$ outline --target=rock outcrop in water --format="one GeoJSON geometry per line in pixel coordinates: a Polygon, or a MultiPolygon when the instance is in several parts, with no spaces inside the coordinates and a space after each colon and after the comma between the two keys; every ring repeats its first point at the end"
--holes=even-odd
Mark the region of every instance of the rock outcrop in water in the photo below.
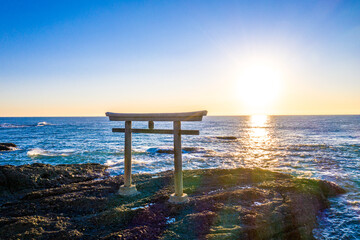
{"type": "Polygon", "coordinates": [[[41,164],[35,164],[16,167],[2,165],[0,175],[1,195],[12,194],[12,199],[0,206],[0,239],[173,239],[313,239],[312,230],[316,225],[316,214],[328,206],[327,198],[345,192],[341,188],[331,182],[295,178],[289,175],[258,169],[247,169],[243,168],[227,170],[215,169],[184,171],[184,190],[192,198],[188,204],[174,205],[168,203],[168,197],[173,191],[173,174],[169,171],[154,175],[146,174],[136,175],[132,178],[141,194],[133,197],[120,197],[115,194],[123,180],[122,176],[110,177],[103,179],[95,179],[106,175],[104,171],[106,167],[96,164],[50,166],[41,164]]]}
{"type": "MultiPolygon", "coordinates": [[[[153,148],[149,148],[146,152],[154,154],[157,153],[174,154],[174,150],[173,149],[169,149],[153,148]]],[[[205,150],[204,148],[190,147],[183,147],[182,149],[182,153],[194,153],[205,152],[205,150]]]]}
{"type": "Polygon", "coordinates": [[[238,138],[234,136],[218,136],[215,138],[223,140],[235,140],[238,138]]]}
{"type": "Polygon", "coordinates": [[[14,150],[17,146],[13,143],[0,143],[0,151],[10,151],[14,150]]]}

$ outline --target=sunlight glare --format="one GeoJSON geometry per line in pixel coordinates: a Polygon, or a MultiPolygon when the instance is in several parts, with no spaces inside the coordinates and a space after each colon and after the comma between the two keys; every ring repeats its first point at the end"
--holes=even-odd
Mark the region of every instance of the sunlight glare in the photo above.
{"type": "Polygon", "coordinates": [[[265,127],[267,123],[268,119],[268,116],[266,115],[252,115],[250,118],[250,122],[252,127],[265,127]]]}
{"type": "Polygon", "coordinates": [[[268,63],[262,63],[258,62],[258,63],[251,64],[243,69],[240,74],[238,84],[238,92],[240,100],[246,109],[249,114],[264,114],[269,113],[269,109],[273,105],[275,101],[278,97],[281,89],[282,81],[282,75],[280,71],[275,66],[268,63]]]}

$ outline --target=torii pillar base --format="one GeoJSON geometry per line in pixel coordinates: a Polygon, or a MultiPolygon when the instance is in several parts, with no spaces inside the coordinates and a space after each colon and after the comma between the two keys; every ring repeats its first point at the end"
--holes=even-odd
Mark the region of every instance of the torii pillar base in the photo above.
{"type": "Polygon", "coordinates": [[[140,193],[137,190],[135,185],[131,185],[128,187],[123,185],[121,186],[120,187],[117,193],[117,194],[123,196],[132,196],[137,195],[140,193]]]}
{"type": "Polygon", "coordinates": [[[183,195],[182,196],[178,196],[174,194],[176,193],[172,194],[171,193],[169,200],[170,203],[176,204],[180,204],[189,202],[189,198],[187,194],[183,193],[183,195]]]}

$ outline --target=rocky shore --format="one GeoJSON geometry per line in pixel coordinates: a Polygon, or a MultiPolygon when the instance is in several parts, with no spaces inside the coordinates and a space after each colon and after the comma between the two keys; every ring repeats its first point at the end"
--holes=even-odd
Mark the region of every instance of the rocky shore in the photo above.
{"type": "Polygon", "coordinates": [[[329,206],[327,198],[343,193],[343,189],[331,182],[296,178],[285,174],[258,169],[241,168],[228,170],[215,169],[184,171],[184,191],[192,198],[188,204],[176,205],[168,204],[168,197],[173,191],[173,177],[170,171],[154,175],[146,174],[134,175],[133,180],[141,194],[133,197],[121,197],[115,194],[123,181],[123,176],[110,177],[106,171],[106,166],[95,164],[50,165],[40,164],[17,166],[0,166],[0,239],[173,239],[313,239],[312,231],[316,224],[316,215],[329,206]]]}

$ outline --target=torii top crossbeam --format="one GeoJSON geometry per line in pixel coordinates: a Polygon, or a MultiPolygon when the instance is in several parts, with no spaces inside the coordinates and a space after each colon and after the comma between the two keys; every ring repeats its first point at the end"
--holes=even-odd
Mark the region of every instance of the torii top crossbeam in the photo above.
{"type": "Polygon", "coordinates": [[[105,116],[108,116],[110,121],[125,121],[125,128],[112,128],[113,132],[125,132],[124,166],[124,185],[120,187],[118,194],[125,196],[134,195],[138,193],[135,186],[131,182],[131,137],[132,133],[145,133],[168,134],[174,134],[174,166],[175,188],[175,193],[171,195],[169,201],[175,203],[181,203],[189,201],[187,195],[183,193],[182,157],[181,146],[181,134],[190,135],[199,135],[199,131],[195,130],[181,130],[181,121],[201,121],[203,117],[207,115],[207,111],[197,111],[195,112],[171,113],[117,113],[107,112],[105,116]],[[154,121],[174,121],[173,129],[154,129],[154,121]],[[132,129],[131,126],[132,121],[149,121],[148,129],[132,129]]]}
{"type": "Polygon", "coordinates": [[[110,121],[201,121],[203,117],[207,115],[207,111],[198,111],[194,112],[172,113],[117,113],[107,112],[105,115],[109,117],[110,121]]]}

